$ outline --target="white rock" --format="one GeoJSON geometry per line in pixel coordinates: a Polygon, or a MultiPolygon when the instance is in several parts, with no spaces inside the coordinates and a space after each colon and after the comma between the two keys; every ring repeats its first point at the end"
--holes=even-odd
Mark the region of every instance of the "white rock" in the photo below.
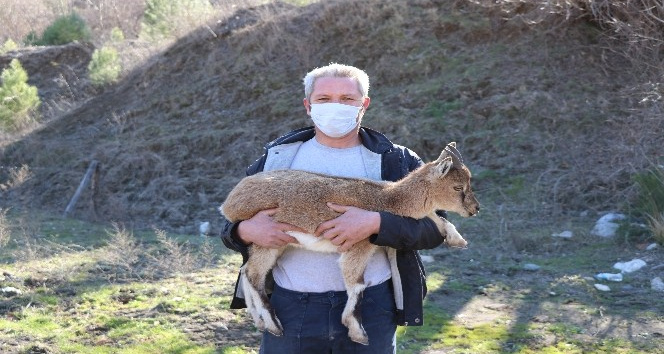
{"type": "Polygon", "coordinates": [[[568,230],[558,233],[554,233],[550,236],[555,237],[566,238],[570,238],[573,236],[573,232],[568,230]]]}
{"type": "Polygon", "coordinates": [[[653,243],[651,244],[645,248],[647,249],[645,250],[651,251],[649,250],[653,250],[657,248],[658,248],[658,244],[657,243],[653,243]]]}
{"type": "Polygon", "coordinates": [[[20,295],[22,294],[22,291],[19,289],[12,287],[5,287],[1,289],[0,290],[4,296],[9,297],[20,295]]]}
{"type": "Polygon", "coordinates": [[[422,262],[426,263],[430,263],[434,262],[434,256],[424,255],[419,256],[421,257],[422,262]]]}
{"type": "Polygon", "coordinates": [[[640,259],[635,259],[628,262],[618,262],[613,266],[614,268],[619,270],[623,273],[630,273],[638,270],[645,266],[646,266],[646,262],[640,259]]]}
{"type": "Polygon", "coordinates": [[[607,292],[611,290],[609,286],[602,284],[594,284],[594,287],[599,290],[602,291],[607,292]]]}
{"type": "Polygon", "coordinates": [[[661,278],[657,277],[651,280],[651,286],[652,290],[663,292],[664,292],[664,283],[661,278]]]}
{"type": "Polygon", "coordinates": [[[614,237],[619,226],[620,225],[614,221],[618,221],[626,219],[626,217],[624,214],[614,213],[608,213],[601,217],[596,223],[594,227],[591,231],[591,234],[602,237],[614,237]]]}
{"type": "Polygon", "coordinates": [[[526,263],[528,264],[524,264],[523,269],[529,271],[536,271],[540,269],[540,266],[537,265],[532,263],[526,263]]]}
{"type": "Polygon", "coordinates": [[[620,282],[624,279],[622,273],[600,273],[595,276],[598,280],[612,281],[616,282],[620,282]]]}
{"type": "Polygon", "coordinates": [[[206,221],[207,222],[204,222],[200,223],[199,228],[200,236],[207,236],[209,232],[210,228],[210,223],[206,221]]]}

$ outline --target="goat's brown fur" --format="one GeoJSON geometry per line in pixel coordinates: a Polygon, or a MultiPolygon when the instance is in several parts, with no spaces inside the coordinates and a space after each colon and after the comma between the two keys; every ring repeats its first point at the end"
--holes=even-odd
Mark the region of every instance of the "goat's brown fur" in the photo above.
{"type": "MultiPolygon", "coordinates": [[[[449,245],[464,247],[466,243],[451,223],[436,216],[435,210],[445,210],[457,213],[465,217],[475,215],[480,209],[470,185],[471,173],[461,161],[454,143],[450,143],[436,161],[425,164],[398,182],[376,181],[330,176],[295,170],[266,171],[244,178],[229,194],[221,209],[224,216],[231,222],[249,219],[261,210],[279,208],[273,217],[276,221],[296,225],[312,235],[318,225],[339,215],[327,206],[327,202],[358,207],[366,210],[390,212],[394,214],[418,219],[429,217],[433,220],[449,245]]],[[[278,335],[282,334],[282,328],[269,306],[265,290],[265,278],[284,249],[268,249],[253,245],[250,249],[250,257],[243,271],[243,284],[248,307],[258,327],[278,335]]],[[[342,319],[343,323],[349,328],[349,336],[356,342],[367,344],[368,340],[355,311],[358,299],[364,289],[363,275],[366,263],[378,247],[365,240],[354,245],[352,249],[342,255],[339,261],[349,297],[342,319]]],[[[335,248],[326,238],[311,242],[293,245],[324,252],[334,252],[335,248]]],[[[298,233],[291,233],[299,240],[298,233]]]]}

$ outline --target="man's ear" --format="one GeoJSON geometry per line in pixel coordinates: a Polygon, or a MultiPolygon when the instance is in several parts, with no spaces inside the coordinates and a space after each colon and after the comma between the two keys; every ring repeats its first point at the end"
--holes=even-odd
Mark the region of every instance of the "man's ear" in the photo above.
{"type": "Polygon", "coordinates": [[[305,97],[303,100],[303,104],[306,110],[308,116],[309,115],[310,117],[311,113],[311,106],[307,98],[305,97]]]}

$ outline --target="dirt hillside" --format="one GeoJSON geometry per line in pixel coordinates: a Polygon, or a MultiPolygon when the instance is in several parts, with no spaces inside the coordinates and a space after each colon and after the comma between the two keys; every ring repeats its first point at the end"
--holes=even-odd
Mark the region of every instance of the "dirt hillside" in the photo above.
{"type": "MultiPolygon", "coordinates": [[[[9,169],[27,165],[32,175],[25,183],[0,190],[0,206],[43,209],[61,214],[92,160],[100,161],[95,190],[87,187],[71,215],[80,218],[123,222],[137,227],[153,225],[194,233],[199,221],[211,221],[215,233],[220,222],[217,208],[231,187],[244,175],[244,168],[261,153],[263,144],[289,130],[310,124],[302,106],[302,78],[308,70],[334,61],[363,67],[372,78],[371,103],[364,124],[387,134],[393,141],[409,146],[427,160],[436,156],[448,141],[456,141],[473,171],[479,196],[489,208],[507,207],[527,219],[536,207],[539,216],[586,211],[596,212],[623,208],[635,192],[631,176],[654,162],[662,162],[664,141],[661,97],[641,74],[604,42],[601,28],[584,18],[551,17],[537,25],[468,2],[437,0],[356,2],[347,0],[316,3],[303,8],[279,3],[251,8],[192,32],[130,73],[122,82],[95,95],[22,139],[2,146],[0,183],[9,179],[9,169]]],[[[39,84],[41,90],[53,84],[46,80],[39,84]]]]}

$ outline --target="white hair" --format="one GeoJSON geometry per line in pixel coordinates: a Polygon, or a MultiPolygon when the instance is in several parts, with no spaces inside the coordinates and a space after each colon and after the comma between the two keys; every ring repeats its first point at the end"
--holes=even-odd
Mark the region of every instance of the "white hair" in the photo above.
{"type": "Polygon", "coordinates": [[[370,86],[368,74],[360,69],[352,66],[335,63],[330,63],[329,65],[317,68],[307,73],[303,80],[304,85],[305,97],[309,99],[313,90],[315,80],[321,77],[337,77],[354,79],[357,83],[360,91],[364,97],[368,97],[369,87],[370,86]]]}

